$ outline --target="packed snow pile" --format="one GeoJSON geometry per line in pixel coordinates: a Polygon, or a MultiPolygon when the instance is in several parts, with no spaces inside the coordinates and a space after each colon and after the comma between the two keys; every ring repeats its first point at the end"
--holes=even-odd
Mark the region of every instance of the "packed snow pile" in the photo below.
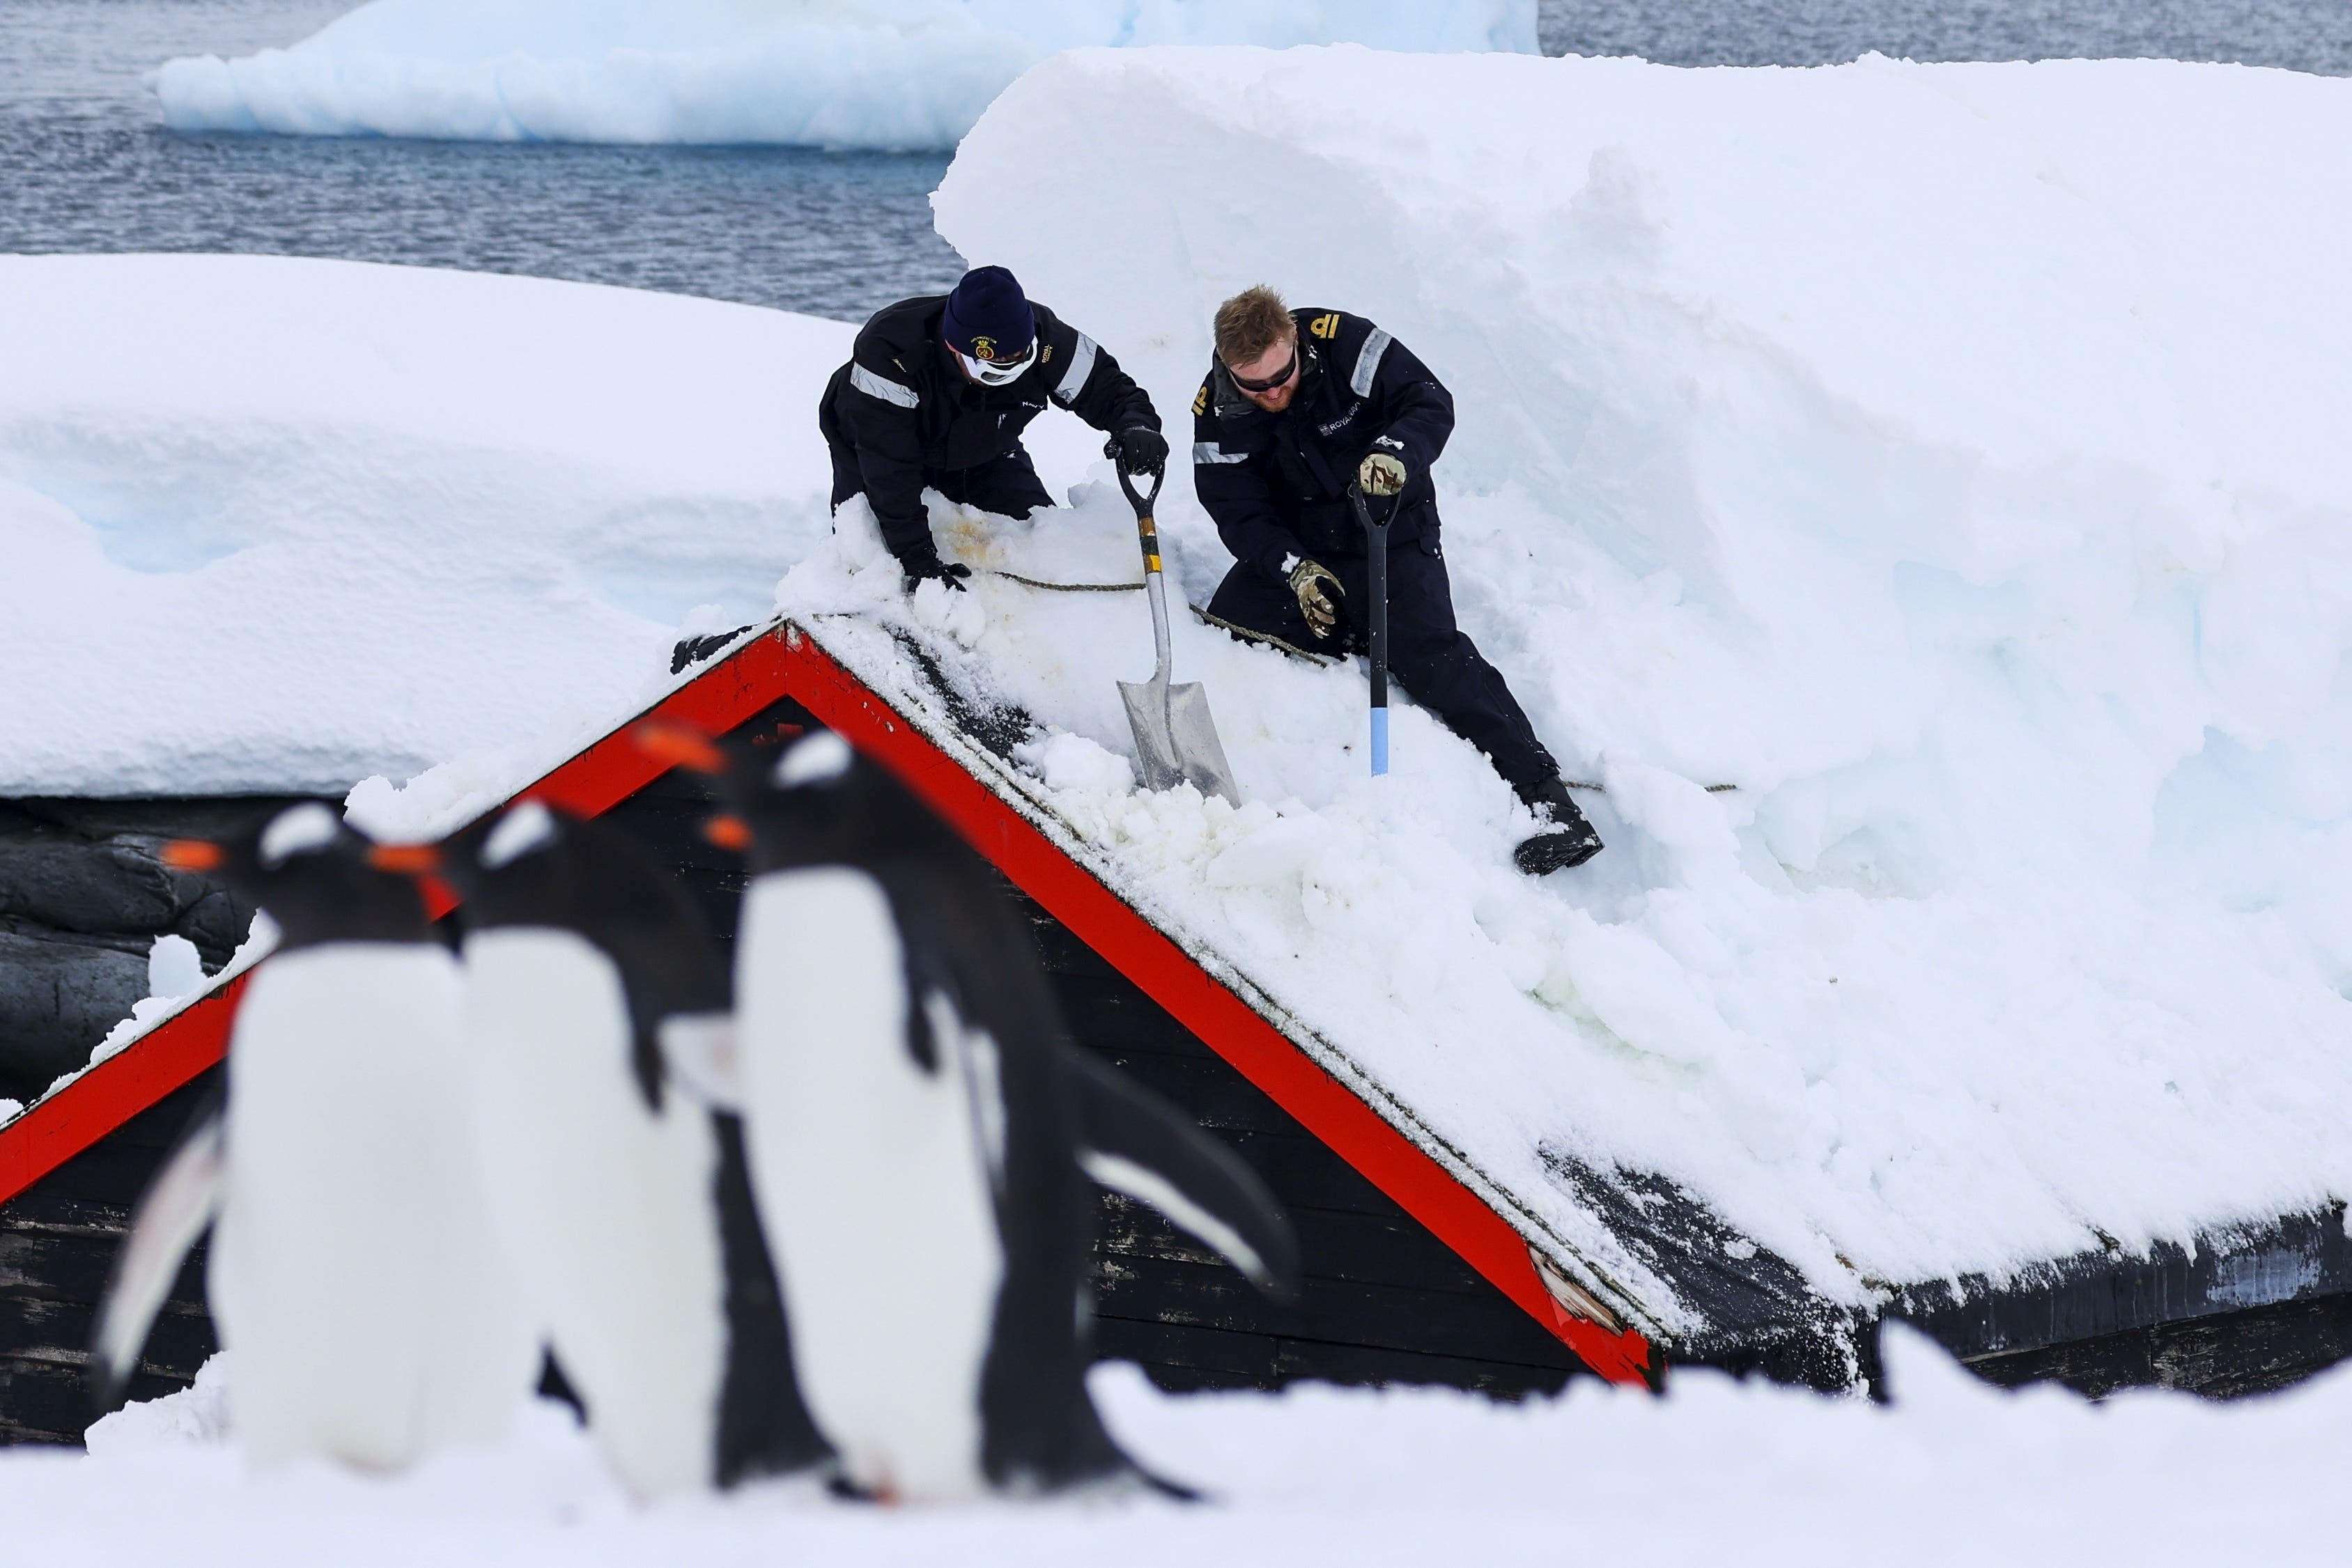
{"type": "Polygon", "coordinates": [[[1086,46],[1357,43],[1398,50],[1537,50],[1535,0],[372,0],[296,46],[229,60],[209,56],[171,60],[154,82],[169,124],[178,130],[511,141],[793,144],[838,148],[950,149],[1007,83],[1055,51],[1086,46]]]}
{"type": "Polygon", "coordinates": [[[1555,1561],[1565,1538],[1602,1562],[1739,1562],[1772,1568],[1885,1562],[1974,1565],[2032,1542],[2034,1560],[2108,1559],[2157,1565],[2326,1561],[2341,1527],[2329,1498],[2352,1406],[2352,1375],[2340,1371],[2289,1394],[2222,1406],[2175,1394],[2126,1394],[2098,1407],[2054,1387],[2012,1396],[1985,1386],[1927,1342],[1896,1329],[1886,1349],[1894,1405],[1830,1398],[1697,1370],[1678,1375],[1663,1399],[1581,1379],[1561,1396],[1510,1406],[1453,1391],[1297,1387],[1284,1394],[1160,1395],[1130,1366],[1098,1367],[1092,1387],[1115,1434],[1209,1494],[1199,1506],[1132,1499],[915,1508],[841,1503],[806,1481],[633,1509],[562,1406],[541,1405],[517,1437],[497,1451],[449,1455],[401,1478],[373,1478],[317,1465],[256,1471],[223,1436],[218,1359],[188,1392],[121,1412],[91,1430],[89,1458],[30,1447],[0,1450],[0,1501],[19,1561],[167,1561],[191,1568],[318,1560],[366,1568],[432,1562],[448,1568],[596,1567],[650,1561],[929,1563],[1017,1568],[1340,1561],[1378,1568],[1463,1557],[1555,1561]]]}
{"type": "MultiPolygon", "coordinates": [[[[1536,884],[1507,869],[1507,844],[1528,823],[1476,756],[1428,724],[1399,726],[1396,777],[1363,779],[1361,681],[1187,630],[1177,674],[1203,680],[1250,806],[1133,795],[1095,753],[1129,746],[1111,679],[1150,670],[1141,603],[993,585],[912,612],[946,663],[1065,730],[1034,755],[1059,810],[1154,909],[1225,956],[1567,1237],[1590,1228],[1544,1153],[1679,1181],[1842,1301],[1910,1281],[2193,1232],[2352,1196],[2352,688],[2342,677],[2352,640],[2352,295],[2340,287],[2352,83],[2229,68],[2136,63],[1685,72],[1633,62],[1165,50],[1064,55],[1024,78],[967,139],[936,202],[942,233],[1113,347],[1179,414],[1202,376],[1213,304],[1257,280],[1387,325],[1452,385],[1462,423],[1440,472],[1453,580],[1466,626],[1512,679],[1611,843],[1593,864],[1536,884]],[[1087,244],[1027,214],[1084,201],[1087,244]]],[[[848,549],[787,580],[788,608],[888,610],[848,549]]],[[[1228,561],[1193,507],[1161,508],[1190,598],[1201,603],[1228,561]]],[[[1047,531],[1123,533],[1117,496],[1097,489],[1076,517],[1001,536],[1034,552],[1047,531]]]]}
{"type": "Polygon", "coordinates": [[[0,325],[10,349],[0,387],[0,794],[130,795],[341,789],[373,772],[402,777],[461,752],[540,733],[558,715],[620,715],[665,665],[681,623],[732,625],[765,604],[764,585],[824,532],[827,470],[813,413],[822,378],[848,350],[845,326],[745,307],[563,283],[327,262],[246,257],[0,257],[0,325]]]}

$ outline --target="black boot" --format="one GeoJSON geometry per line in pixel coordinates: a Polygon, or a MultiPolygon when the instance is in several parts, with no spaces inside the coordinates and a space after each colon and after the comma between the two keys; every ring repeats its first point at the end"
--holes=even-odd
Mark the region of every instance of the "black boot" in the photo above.
{"type": "Polygon", "coordinates": [[[1538,876],[1582,864],[1602,850],[1602,841],[1572,800],[1564,782],[1556,774],[1518,790],[1521,800],[1532,808],[1539,822],[1549,824],[1519,843],[1514,852],[1515,862],[1524,873],[1538,876]]]}

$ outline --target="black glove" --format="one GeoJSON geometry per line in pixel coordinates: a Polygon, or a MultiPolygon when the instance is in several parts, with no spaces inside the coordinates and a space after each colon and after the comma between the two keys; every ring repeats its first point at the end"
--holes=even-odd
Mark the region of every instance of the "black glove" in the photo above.
{"type": "Polygon", "coordinates": [[[1170,450],[1168,442],[1160,432],[1144,426],[1134,426],[1117,432],[1111,439],[1118,465],[1127,474],[1158,476],[1163,471],[1170,450]]]}
{"type": "Polygon", "coordinates": [[[899,557],[906,591],[912,593],[923,580],[939,580],[954,591],[965,591],[964,580],[971,575],[971,569],[961,563],[942,561],[934,544],[926,543],[903,552],[899,557]]]}

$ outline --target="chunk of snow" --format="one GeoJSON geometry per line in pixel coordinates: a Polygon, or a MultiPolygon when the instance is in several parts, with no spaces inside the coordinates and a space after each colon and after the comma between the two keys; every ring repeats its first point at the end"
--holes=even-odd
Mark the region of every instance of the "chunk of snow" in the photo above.
{"type": "Polygon", "coordinates": [[[1533,0],[372,0],[293,47],[226,60],[210,55],[170,60],[153,78],[166,120],[174,130],[589,142],[781,143],[841,148],[951,149],[995,95],[1026,68],[1057,50],[1084,46],[1356,43],[1404,50],[1537,50],[1533,0]]]}
{"type": "Polygon", "coordinates": [[[230,1435],[229,1406],[230,1353],[219,1350],[206,1359],[188,1387],[151,1400],[130,1403],[92,1423],[85,1436],[86,1449],[94,1458],[115,1460],[159,1449],[218,1444],[230,1435]]]}
{"type": "Polygon", "coordinates": [[[198,949],[189,938],[170,934],[156,936],[151,946],[148,968],[150,998],[174,1000],[202,990],[207,983],[198,949]]]}

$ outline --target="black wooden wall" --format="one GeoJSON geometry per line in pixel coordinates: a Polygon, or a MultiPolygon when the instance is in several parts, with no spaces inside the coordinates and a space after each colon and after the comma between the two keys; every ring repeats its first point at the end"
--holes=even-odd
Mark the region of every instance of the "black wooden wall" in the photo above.
{"type": "MultiPolygon", "coordinates": [[[[221,1072],[214,1069],[57,1170],[0,1209],[0,1442],[79,1443],[92,1413],[84,1366],[95,1309],[131,1210],[148,1181],[217,1083],[221,1072]]],[[[202,1293],[205,1245],[198,1243],[159,1317],[128,1396],[148,1400],[185,1386],[217,1344],[202,1293]]]]}

